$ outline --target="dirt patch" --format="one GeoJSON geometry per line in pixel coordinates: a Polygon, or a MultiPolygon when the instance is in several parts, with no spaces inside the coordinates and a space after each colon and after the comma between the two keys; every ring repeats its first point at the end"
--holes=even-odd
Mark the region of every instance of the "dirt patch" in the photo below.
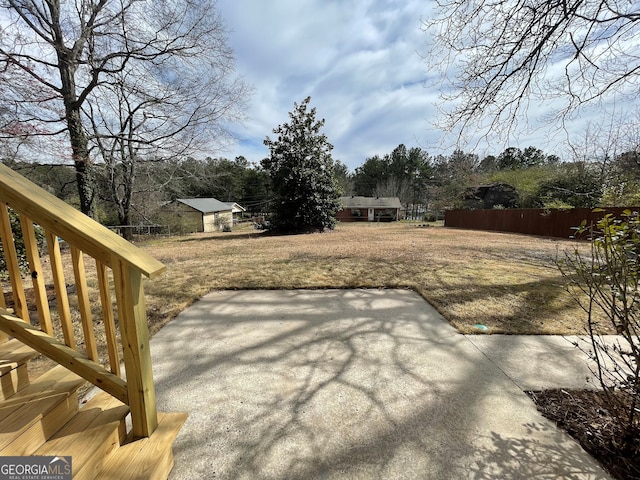
{"type": "Polygon", "coordinates": [[[630,446],[625,446],[620,440],[622,436],[622,429],[617,417],[611,414],[606,396],[603,391],[554,389],[545,391],[527,392],[536,404],[539,411],[547,418],[553,421],[581,444],[583,448],[605,467],[613,477],[620,480],[640,480],[640,438],[636,438],[634,443],[630,446]]]}

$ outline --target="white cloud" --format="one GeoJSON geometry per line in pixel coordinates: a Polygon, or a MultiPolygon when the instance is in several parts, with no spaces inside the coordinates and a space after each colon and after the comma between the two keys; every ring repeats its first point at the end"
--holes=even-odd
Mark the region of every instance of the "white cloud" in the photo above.
{"type": "MultiPolygon", "coordinates": [[[[437,147],[453,148],[452,142],[433,126],[437,114],[438,92],[425,86],[430,73],[422,57],[427,47],[427,36],[421,29],[421,21],[429,15],[429,2],[382,0],[327,1],[247,0],[218,0],[217,7],[231,31],[230,42],[235,51],[239,71],[256,89],[245,126],[236,132],[242,140],[227,155],[243,155],[252,161],[258,161],[269,154],[261,142],[277,125],[287,121],[294,104],[310,95],[319,117],[326,118],[325,132],[334,147],[334,156],[353,170],[372,155],[390,153],[399,143],[422,147],[434,154],[441,153],[437,147]]],[[[520,130],[506,139],[469,143],[469,148],[477,146],[477,153],[499,153],[508,145],[523,147],[534,145],[550,153],[559,153],[548,149],[562,143],[565,138],[556,125],[536,131],[539,120],[549,111],[550,105],[530,105],[528,118],[533,128],[526,132],[526,120],[520,130]]]]}

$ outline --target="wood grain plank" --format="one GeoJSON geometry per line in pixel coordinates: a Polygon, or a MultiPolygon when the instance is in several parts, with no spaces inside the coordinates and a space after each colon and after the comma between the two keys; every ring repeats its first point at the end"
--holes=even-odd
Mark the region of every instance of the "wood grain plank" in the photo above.
{"type": "Polygon", "coordinates": [[[112,304],[111,293],[109,286],[109,280],[107,266],[96,260],[96,265],[103,317],[103,322],[105,330],[110,368],[111,372],[120,377],[120,363],[119,346],[117,340],[115,323],[112,304]]]}
{"type": "Polygon", "coordinates": [[[93,325],[93,317],[91,311],[91,307],[86,279],[86,273],[84,263],[83,254],[81,250],[74,246],[71,246],[71,252],[73,268],[75,280],[76,292],[78,299],[79,308],[83,329],[85,347],[88,358],[96,362],[99,360],[93,325]]]}
{"type": "Polygon", "coordinates": [[[173,466],[173,455],[172,446],[175,439],[187,418],[187,413],[160,413],[159,417],[160,421],[157,428],[151,437],[138,440],[121,446],[105,466],[102,472],[97,475],[96,479],[104,480],[117,478],[123,480],[136,480],[159,479],[167,478],[173,466]]]}
{"type": "Polygon", "coordinates": [[[112,455],[116,452],[125,436],[124,419],[129,411],[128,407],[104,392],[100,392],[86,403],[73,418],[34,453],[36,455],[72,456],[73,460],[73,474],[74,480],[92,480],[108,459],[112,455]]]}
{"type": "Polygon", "coordinates": [[[65,345],[61,342],[22,320],[5,312],[0,312],[0,329],[10,334],[22,342],[34,349],[107,392],[124,403],[128,405],[127,383],[98,364],[93,362],[78,352],[65,345]]]}
{"type": "Polygon", "coordinates": [[[54,334],[46,291],[44,274],[39,254],[39,250],[36,238],[34,225],[31,219],[23,214],[20,218],[22,233],[28,260],[34,293],[35,300],[40,328],[46,333],[50,335],[54,334]]]}
{"type": "Polygon", "coordinates": [[[145,302],[141,274],[123,262],[115,260],[113,271],[119,317],[119,321],[129,396],[129,404],[131,411],[133,435],[137,438],[147,437],[152,434],[157,426],[157,415],[155,393],[152,370],[145,302]]]}
{"type": "Polygon", "coordinates": [[[0,203],[0,236],[4,249],[4,253],[11,284],[13,300],[15,305],[14,309],[17,316],[27,321],[29,320],[29,316],[24,289],[21,278],[17,256],[7,205],[0,203]]]}
{"type": "MultiPolygon", "coordinates": [[[[68,370],[58,366],[48,371],[27,387],[2,403],[0,410],[0,455],[18,455],[29,454],[53,434],[77,412],[78,406],[77,397],[75,393],[76,389],[83,384],[84,380],[68,370]]],[[[38,329],[34,329],[39,333],[44,334],[38,329]]]]}
{"type": "Polygon", "coordinates": [[[46,232],[46,236],[55,291],[57,308],[65,343],[69,347],[75,349],[76,347],[75,337],[72,323],[68,296],[66,286],[60,248],[58,238],[53,232],[46,232]]]}

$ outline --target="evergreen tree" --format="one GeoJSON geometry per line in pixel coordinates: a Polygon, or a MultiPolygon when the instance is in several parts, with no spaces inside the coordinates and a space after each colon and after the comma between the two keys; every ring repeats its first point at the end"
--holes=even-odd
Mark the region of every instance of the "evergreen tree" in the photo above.
{"type": "Polygon", "coordinates": [[[290,232],[321,231],[335,227],[335,213],[340,209],[339,191],[335,177],[335,163],[331,155],[332,146],[320,131],[324,124],[324,120],[315,120],[316,108],[308,109],[311,97],[307,97],[300,105],[294,102],[294,111],[289,113],[290,122],[278,126],[273,132],[279,136],[274,141],[268,137],[263,141],[270,151],[270,157],[265,159],[260,163],[270,176],[274,195],[271,211],[273,228],[290,232]]]}

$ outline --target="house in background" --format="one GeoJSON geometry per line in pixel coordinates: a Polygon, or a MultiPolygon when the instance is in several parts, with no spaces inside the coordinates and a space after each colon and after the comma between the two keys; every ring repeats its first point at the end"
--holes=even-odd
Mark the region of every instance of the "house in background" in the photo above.
{"type": "Polygon", "coordinates": [[[341,197],[343,209],[336,214],[336,219],[339,221],[351,222],[358,221],[383,222],[396,221],[402,218],[402,213],[403,207],[398,197],[374,197],[352,196],[350,197],[341,197]]]}
{"type": "Polygon", "coordinates": [[[222,202],[214,198],[192,198],[190,199],[177,199],[165,205],[162,210],[166,222],[173,227],[185,232],[209,232],[222,231],[230,229],[234,223],[234,211],[236,215],[246,209],[234,202],[222,202]]]}
{"type": "Polygon", "coordinates": [[[476,186],[467,188],[463,193],[464,209],[492,209],[498,206],[509,209],[518,207],[519,195],[515,187],[505,183],[494,183],[492,184],[476,186]]]}
{"type": "Polygon", "coordinates": [[[237,203],[233,202],[224,202],[231,207],[232,212],[233,224],[238,224],[242,217],[242,215],[245,211],[246,213],[246,209],[237,203]]]}

